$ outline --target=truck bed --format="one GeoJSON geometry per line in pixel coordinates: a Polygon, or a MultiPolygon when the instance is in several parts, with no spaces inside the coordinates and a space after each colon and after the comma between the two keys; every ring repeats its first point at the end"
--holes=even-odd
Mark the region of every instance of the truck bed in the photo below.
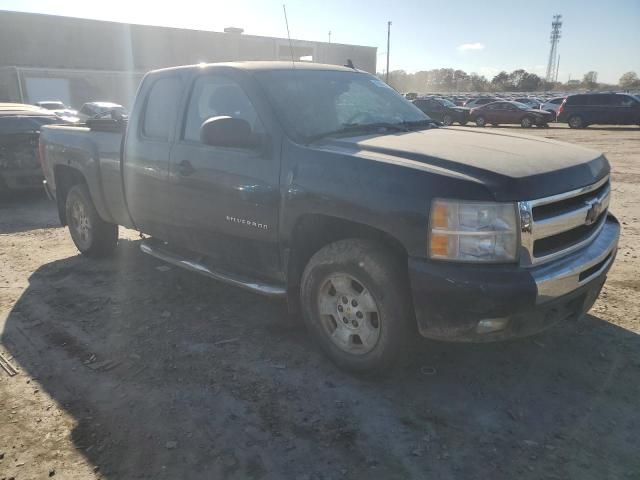
{"type": "Polygon", "coordinates": [[[56,181],[57,174],[66,167],[75,168],[83,173],[97,209],[102,218],[113,223],[124,225],[131,225],[124,199],[121,169],[121,148],[123,133],[114,127],[114,123],[110,121],[106,128],[105,124],[55,125],[43,127],[40,138],[43,169],[50,193],[55,197],[57,188],[56,181]]]}

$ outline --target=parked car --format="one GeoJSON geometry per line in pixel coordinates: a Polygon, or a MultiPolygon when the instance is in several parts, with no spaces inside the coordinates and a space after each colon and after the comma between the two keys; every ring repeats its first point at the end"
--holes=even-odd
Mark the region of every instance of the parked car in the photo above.
{"type": "Polygon", "coordinates": [[[78,250],[89,257],[109,255],[117,246],[119,224],[148,234],[140,249],[169,263],[251,291],[287,300],[326,354],[341,367],[353,371],[377,372],[390,368],[405,354],[412,335],[455,341],[487,341],[529,335],[560,321],[579,318],[595,302],[615,256],[620,226],[608,212],[610,166],[602,153],[540,138],[441,128],[398,93],[369,73],[328,65],[282,62],[250,62],[163,69],[146,74],[141,83],[125,133],[100,130],[106,123],[87,122],[87,126],[46,126],[41,136],[46,187],[56,201],[62,225],[67,225],[78,250]]]}
{"type": "Polygon", "coordinates": [[[543,102],[541,99],[539,99],[532,97],[518,97],[513,99],[513,101],[525,104],[531,108],[535,109],[539,109],[543,102]]]}
{"type": "Polygon", "coordinates": [[[557,116],[557,113],[564,100],[567,97],[554,97],[556,98],[551,98],[545,101],[540,107],[541,110],[544,110],[552,114],[554,118],[557,116]]]}
{"type": "Polygon", "coordinates": [[[81,120],[85,121],[90,118],[94,118],[111,114],[126,115],[127,113],[126,109],[121,105],[110,102],[88,102],[83,105],[79,111],[78,116],[81,120]]]}
{"type": "Polygon", "coordinates": [[[471,108],[473,108],[488,104],[499,100],[498,98],[494,97],[478,97],[476,98],[472,98],[468,100],[464,103],[464,107],[471,108]]]}
{"type": "Polygon", "coordinates": [[[558,122],[567,122],[571,128],[585,128],[592,124],[615,125],[640,125],[640,98],[624,93],[592,93],[572,95],[568,96],[558,109],[558,122]]]}
{"type": "Polygon", "coordinates": [[[449,100],[435,97],[433,98],[420,98],[413,101],[413,104],[425,113],[431,118],[441,122],[445,125],[448,126],[456,122],[464,126],[468,121],[469,113],[470,109],[457,106],[449,100]]]}
{"type": "Polygon", "coordinates": [[[472,109],[470,113],[470,120],[475,122],[477,126],[482,127],[489,123],[495,126],[502,124],[519,124],[524,128],[529,128],[534,125],[543,127],[548,125],[553,119],[552,115],[545,111],[530,108],[529,106],[518,102],[506,101],[498,101],[472,109]]]}
{"type": "Polygon", "coordinates": [[[38,139],[41,126],[62,121],[53,112],[29,105],[0,103],[0,191],[11,191],[42,188],[43,175],[38,160],[38,139]]]}

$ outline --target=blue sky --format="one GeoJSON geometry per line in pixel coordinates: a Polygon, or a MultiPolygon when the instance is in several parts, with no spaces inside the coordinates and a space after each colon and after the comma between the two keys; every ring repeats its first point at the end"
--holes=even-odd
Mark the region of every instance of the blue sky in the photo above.
{"type": "Polygon", "coordinates": [[[186,0],[171,2],[140,0],[0,0],[0,10],[15,10],[120,21],[221,31],[226,26],[242,26],[247,34],[274,36],[287,36],[281,6],[286,3],[292,37],[309,40],[326,40],[331,29],[333,42],[378,46],[378,71],[384,68],[386,47],[386,21],[392,20],[391,69],[404,69],[411,72],[443,67],[452,67],[484,74],[490,77],[499,71],[522,68],[544,75],[548,56],[550,25],[553,13],[562,13],[564,24],[559,49],[561,58],[559,79],[580,78],[588,70],[598,70],[600,81],[616,82],[622,73],[633,70],[640,74],[640,0],[545,0],[527,1],[509,0],[470,1],[400,0],[258,0],[208,1],[186,0]]]}

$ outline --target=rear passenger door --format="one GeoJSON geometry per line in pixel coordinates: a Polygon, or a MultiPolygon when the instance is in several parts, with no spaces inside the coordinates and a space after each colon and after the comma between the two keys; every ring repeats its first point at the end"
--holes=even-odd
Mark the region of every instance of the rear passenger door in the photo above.
{"type": "Polygon", "coordinates": [[[141,106],[136,104],[136,111],[132,118],[136,119],[127,132],[125,152],[124,173],[125,196],[133,222],[140,231],[167,241],[169,236],[170,202],[168,185],[170,152],[174,134],[178,111],[184,89],[182,76],[178,73],[154,75],[147,81],[151,82],[141,106]]]}
{"type": "Polygon", "coordinates": [[[278,232],[279,192],[279,160],[264,124],[254,105],[236,75],[230,72],[199,74],[193,81],[178,137],[171,155],[170,169],[173,215],[173,228],[181,246],[206,256],[213,268],[241,274],[263,274],[275,278],[279,269],[278,232]],[[217,116],[228,116],[247,120],[259,146],[250,149],[204,145],[200,140],[200,127],[205,120],[217,116]]]}

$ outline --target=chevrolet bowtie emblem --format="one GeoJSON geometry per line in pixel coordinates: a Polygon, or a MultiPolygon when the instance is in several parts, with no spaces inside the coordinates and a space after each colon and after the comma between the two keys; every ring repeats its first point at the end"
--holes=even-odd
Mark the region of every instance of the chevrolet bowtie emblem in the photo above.
{"type": "Polygon", "coordinates": [[[600,215],[602,211],[602,204],[600,200],[596,199],[588,201],[584,203],[589,207],[586,215],[585,222],[586,225],[591,225],[596,222],[600,215]]]}

